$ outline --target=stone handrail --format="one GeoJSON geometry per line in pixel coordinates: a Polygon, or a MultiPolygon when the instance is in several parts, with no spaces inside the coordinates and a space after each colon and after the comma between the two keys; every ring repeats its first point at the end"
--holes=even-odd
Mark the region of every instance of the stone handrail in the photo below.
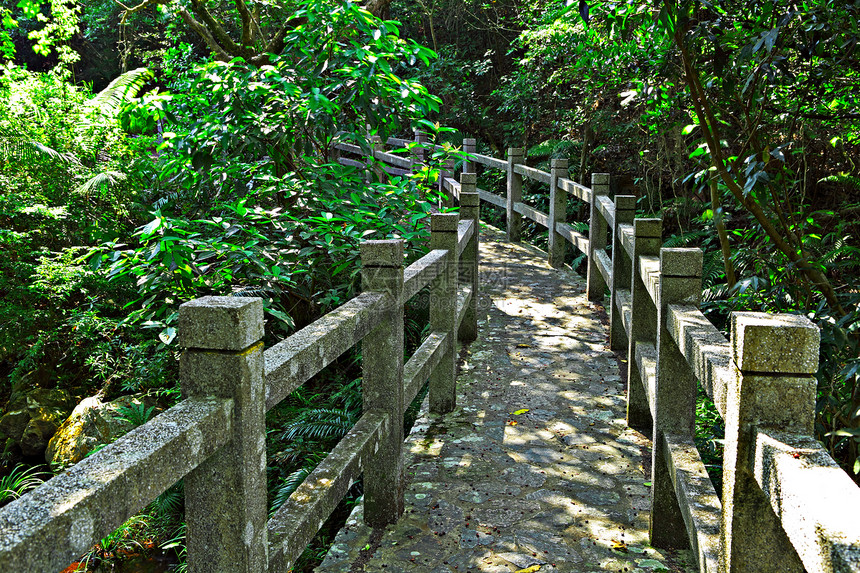
{"type": "MultiPolygon", "coordinates": [[[[818,327],[802,316],[734,312],[729,341],[697,310],[701,295],[702,253],[697,249],[661,248],[659,219],[634,219],[631,224],[614,221],[613,265],[616,270],[610,312],[611,348],[628,352],[628,424],[653,437],[651,541],[655,546],[681,547],[688,545],[695,551],[700,572],[745,572],[860,571],[860,491],[812,436],[815,405],[819,339],[818,327]],[[713,400],[726,426],[722,502],[717,495],[694,444],[696,391],[698,382],[713,400]]],[[[632,212],[623,218],[616,197],[616,219],[629,220],[632,212]]]]}
{"type": "Polygon", "coordinates": [[[563,265],[565,239],[588,256],[588,299],[599,302],[609,290],[610,347],[628,353],[628,424],[653,437],[651,543],[659,547],[692,547],[701,572],[860,572],[860,490],[812,436],[819,343],[818,328],[801,316],[757,313],[733,313],[731,340],[727,340],[698,309],[701,295],[702,251],[662,248],[662,221],[635,217],[636,197],[621,195],[609,198],[609,174],[593,174],[590,189],[567,178],[567,160],[555,159],[550,174],[524,166],[524,150],[509,148],[507,162],[472,154],[475,163],[507,171],[507,193],[499,195],[478,189],[480,198],[507,210],[508,240],[519,241],[523,216],[549,228],[549,261],[552,266],[563,265]],[[713,400],[726,425],[724,475],[721,504],[694,442],[696,389],[699,382],[713,400]],[[549,184],[550,214],[544,214],[522,203],[523,178],[549,184]],[[590,205],[588,237],[575,231],[565,219],[568,193],[590,205]]]}
{"type": "Polygon", "coordinates": [[[363,293],[273,347],[263,350],[263,304],[259,298],[205,297],[180,306],[179,339],[183,351],[180,366],[183,401],[68,470],[0,510],[0,570],[53,573],[58,572],[181,479],[185,479],[188,569],[197,572],[286,572],[359,476],[364,474],[365,520],[375,528],[397,520],[403,510],[403,474],[401,456],[404,411],[428,379],[431,411],[441,414],[455,409],[456,342],[473,340],[477,335],[479,200],[472,175],[465,173],[460,182],[461,213],[431,215],[431,252],[404,269],[404,244],[401,240],[368,241],[361,244],[363,293]],[[271,518],[267,519],[265,412],[361,340],[363,351],[363,414],[357,423],[271,518]],[[429,287],[430,334],[405,365],[403,361],[403,310],[407,300],[429,287]]]}
{"type": "Polygon", "coordinates": [[[83,460],[68,470],[0,510],[0,571],[57,573],[64,569],[100,539],[114,530],[188,473],[193,471],[227,443],[234,419],[233,399],[207,398],[187,398],[177,405],[83,460]]]}
{"type": "MultiPolygon", "coordinates": [[[[860,490],[812,436],[819,333],[813,323],[799,316],[734,313],[731,340],[727,340],[700,311],[702,254],[698,249],[662,249],[662,223],[660,219],[635,218],[636,197],[620,195],[610,198],[608,174],[593,173],[590,188],[568,179],[567,160],[553,159],[550,174],[525,165],[524,149],[509,148],[506,161],[475,153],[475,141],[466,139],[463,146],[470,159],[463,171],[474,174],[476,164],[506,171],[506,193],[498,194],[477,188],[478,198],[506,210],[508,240],[520,241],[523,216],[549,229],[549,264],[562,267],[566,241],[587,255],[587,295],[591,301],[601,301],[609,290],[610,347],[628,354],[627,424],[653,437],[651,543],[658,547],[692,547],[701,572],[860,572],[860,490]],[[693,440],[697,383],[710,395],[726,425],[724,476],[721,504],[693,440]],[[523,179],[549,185],[549,215],[522,203],[523,179]],[[568,194],[589,205],[588,236],[576,231],[565,218],[568,194]]],[[[455,179],[448,178],[440,187],[457,194],[455,179]]]]}

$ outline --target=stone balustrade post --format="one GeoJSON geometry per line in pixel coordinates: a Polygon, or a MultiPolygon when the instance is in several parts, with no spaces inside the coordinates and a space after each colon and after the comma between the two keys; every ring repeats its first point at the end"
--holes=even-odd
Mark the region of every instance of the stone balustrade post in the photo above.
{"type": "Polygon", "coordinates": [[[567,193],[557,185],[559,178],[568,178],[568,159],[554,158],[551,161],[550,181],[549,218],[550,227],[548,237],[548,263],[554,268],[563,268],[567,241],[556,229],[556,224],[565,222],[567,206],[567,193]]]}
{"type": "Polygon", "coordinates": [[[761,490],[753,474],[754,435],[756,426],[812,436],[816,395],[816,380],[813,374],[817,371],[820,336],[818,328],[806,318],[798,315],[735,312],[731,319],[731,339],[736,377],[733,385],[727,389],[723,485],[722,546],[722,571],[729,573],[801,573],[804,568],[765,495],[761,490]]]}
{"type": "Polygon", "coordinates": [[[404,510],[404,470],[402,457],[403,429],[403,366],[404,344],[404,310],[402,298],[403,284],[404,240],[379,240],[362,242],[361,247],[362,271],[362,290],[386,293],[391,305],[387,317],[362,340],[362,380],[363,410],[368,411],[381,411],[389,414],[388,431],[374,455],[367,460],[364,472],[364,517],[367,524],[373,527],[379,527],[395,522],[404,510]]]}
{"type": "Polygon", "coordinates": [[[506,216],[507,220],[507,240],[510,242],[519,242],[521,239],[522,217],[520,213],[516,212],[514,208],[516,203],[522,202],[522,193],[523,177],[514,171],[516,165],[525,163],[525,150],[521,148],[508,148],[507,158],[508,162],[507,171],[507,202],[506,206],[507,210],[506,216]]]}
{"type": "Polygon", "coordinates": [[[697,387],[697,380],[685,357],[667,329],[669,304],[692,304],[697,306],[701,303],[703,252],[697,248],[662,248],[660,252],[660,272],[657,337],[657,360],[655,398],[656,415],[653,421],[652,475],[650,528],[650,539],[653,546],[683,548],[690,546],[688,534],[672,480],[664,446],[664,434],[668,433],[686,436],[692,438],[694,434],[697,387]]]}
{"type": "Polygon", "coordinates": [[[632,274],[631,276],[632,262],[629,255],[622,245],[619,226],[623,224],[632,225],[635,216],[636,196],[615,196],[615,219],[612,231],[612,272],[613,280],[611,288],[610,330],[610,349],[615,350],[622,350],[627,348],[629,343],[617,299],[617,293],[619,289],[627,290],[631,288],[632,274]]]}
{"type": "Polygon", "coordinates": [[[661,219],[634,219],[634,255],[631,261],[631,333],[628,349],[627,425],[649,435],[653,430],[649,403],[643,384],[643,378],[640,374],[636,361],[636,343],[645,343],[656,344],[657,332],[657,312],[656,307],[639,272],[639,257],[645,255],[658,255],[661,245],[661,219]]]}
{"type": "Polygon", "coordinates": [[[604,249],[607,245],[607,222],[598,209],[599,196],[608,196],[609,192],[610,175],[606,173],[592,173],[589,227],[589,248],[587,268],[587,298],[591,301],[602,301],[606,287],[606,282],[599,269],[594,253],[604,249]]]}
{"type": "Polygon", "coordinates": [[[215,396],[234,400],[234,411],[230,442],[185,477],[185,517],[187,525],[187,559],[189,570],[206,573],[258,573],[267,571],[268,563],[265,422],[265,392],[263,346],[263,307],[261,298],[205,297],[182,304],[179,311],[179,341],[183,351],[180,362],[181,391],[183,398],[215,396]]]}
{"type": "MultiPolygon", "coordinates": [[[[463,143],[463,152],[468,155],[476,154],[476,138],[464,138],[463,143]]],[[[464,160],[463,167],[463,173],[475,173],[475,163],[468,158],[464,160]]]]}
{"type": "Polygon", "coordinates": [[[460,174],[460,218],[474,221],[474,232],[460,256],[459,269],[459,281],[472,287],[472,296],[458,331],[458,339],[469,343],[477,338],[478,330],[477,320],[478,316],[477,310],[479,295],[478,267],[479,263],[480,207],[480,200],[476,185],[476,173],[465,172],[460,174]]]}
{"type": "Polygon", "coordinates": [[[416,129],[414,131],[414,140],[418,145],[413,149],[412,156],[413,172],[419,170],[424,166],[426,155],[425,147],[428,141],[428,137],[426,133],[416,129]]]}
{"type": "Polygon", "coordinates": [[[370,135],[369,128],[368,129],[368,143],[370,148],[370,152],[366,160],[366,183],[373,183],[373,175],[378,173],[379,169],[377,166],[375,155],[376,151],[385,149],[380,136],[376,135],[370,135]]]}
{"type": "Polygon", "coordinates": [[[454,171],[455,167],[454,160],[450,159],[446,159],[443,166],[440,168],[439,183],[439,194],[444,197],[443,205],[452,209],[455,205],[455,198],[453,189],[449,191],[446,191],[444,181],[447,178],[454,178],[454,171]]]}
{"type": "Polygon", "coordinates": [[[431,249],[444,249],[449,251],[445,269],[433,282],[430,289],[430,323],[432,332],[443,332],[447,334],[446,349],[440,363],[432,372],[429,383],[429,393],[430,409],[432,413],[441,414],[450,412],[456,407],[456,359],[457,345],[456,334],[458,277],[458,258],[457,254],[459,217],[456,213],[431,215],[431,249]]]}

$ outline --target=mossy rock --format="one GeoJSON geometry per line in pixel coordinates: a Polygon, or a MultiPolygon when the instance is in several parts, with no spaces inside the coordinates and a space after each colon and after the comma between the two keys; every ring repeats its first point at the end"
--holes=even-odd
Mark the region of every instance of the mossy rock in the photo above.
{"type": "Polygon", "coordinates": [[[118,410],[142,403],[141,399],[133,396],[125,396],[111,402],[104,403],[96,396],[82,400],[57,430],[47,447],[44,459],[54,467],[66,467],[81,460],[93,449],[101,445],[108,444],[129,431],[135,426],[121,418],[118,410]]]}

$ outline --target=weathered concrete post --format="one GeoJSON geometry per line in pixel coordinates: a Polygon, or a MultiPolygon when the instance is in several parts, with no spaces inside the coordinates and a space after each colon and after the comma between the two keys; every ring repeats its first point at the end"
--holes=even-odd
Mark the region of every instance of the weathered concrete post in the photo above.
{"type": "Polygon", "coordinates": [[[615,196],[615,223],[612,229],[612,272],[613,280],[611,290],[610,333],[610,349],[615,350],[627,349],[629,343],[617,299],[618,290],[629,290],[631,286],[631,276],[632,262],[629,255],[622,245],[619,226],[623,224],[632,225],[634,221],[636,196],[615,196]]]}
{"type": "Polygon", "coordinates": [[[445,163],[440,169],[438,187],[439,194],[444,197],[443,205],[447,207],[454,207],[455,203],[454,190],[446,191],[445,186],[444,180],[447,178],[454,178],[454,161],[451,159],[446,159],[445,163]]]}
{"type": "Polygon", "coordinates": [[[456,407],[456,355],[457,349],[456,332],[458,276],[458,260],[457,253],[459,216],[455,213],[449,214],[435,214],[431,216],[431,249],[444,249],[449,251],[445,269],[431,284],[430,295],[430,323],[432,332],[443,332],[447,334],[446,350],[439,364],[432,372],[429,383],[429,393],[430,409],[432,413],[441,414],[450,412],[456,407]]]}
{"type": "Polygon", "coordinates": [[[599,270],[595,256],[595,252],[604,250],[607,245],[607,222],[598,209],[599,196],[607,196],[609,192],[610,175],[606,173],[592,173],[589,227],[589,248],[587,268],[587,298],[591,301],[599,301],[603,299],[606,282],[599,270]]]}
{"type": "MultiPolygon", "coordinates": [[[[463,143],[463,153],[470,155],[476,153],[476,139],[472,138],[464,138],[463,143]]],[[[465,159],[463,165],[463,173],[475,173],[475,163],[469,159],[465,159]]]]}
{"type": "Polygon", "coordinates": [[[428,140],[427,134],[415,128],[414,133],[414,141],[418,144],[413,151],[413,172],[416,166],[423,167],[426,155],[424,146],[427,144],[428,140]]]}
{"type": "Polygon", "coordinates": [[[650,539],[653,546],[683,548],[690,546],[687,531],[675,492],[663,445],[664,434],[668,433],[694,437],[697,380],[688,363],[667,329],[669,304],[692,304],[698,306],[701,301],[701,290],[703,255],[701,250],[696,248],[662,248],[660,252],[660,281],[658,314],[655,416],[653,422],[652,473],[650,529],[650,539]]]}
{"type": "Polygon", "coordinates": [[[480,208],[480,201],[476,185],[476,174],[467,172],[460,175],[461,190],[460,195],[460,218],[474,221],[474,233],[468,242],[460,257],[459,270],[459,281],[472,287],[472,296],[458,331],[459,340],[470,342],[477,338],[478,329],[477,322],[477,312],[479,293],[478,268],[479,258],[480,208]]]}
{"type": "Polygon", "coordinates": [[[565,222],[567,205],[567,192],[559,188],[558,183],[559,178],[568,178],[568,159],[555,158],[551,160],[550,183],[549,220],[551,226],[548,237],[548,263],[554,268],[561,268],[564,264],[566,241],[564,237],[557,232],[555,224],[565,222]]]}
{"type": "Polygon", "coordinates": [[[404,240],[380,240],[361,243],[362,273],[362,291],[386,292],[392,305],[387,318],[362,340],[362,381],[363,409],[389,413],[388,433],[376,452],[367,462],[364,472],[364,521],[374,528],[395,522],[402,513],[404,506],[404,472],[401,451],[403,440],[403,389],[404,311],[401,299],[403,282],[404,240]]]}
{"type": "Polygon", "coordinates": [[[258,573],[266,571],[268,564],[265,426],[265,390],[263,350],[263,306],[260,298],[204,297],[181,305],[179,319],[180,344],[184,349],[180,362],[182,398],[210,396],[234,399],[234,415],[230,442],[185,477],[185,515],[187,526],[187,555],[189,571],[223,573],[258,573]]]}
{"type": "Polygon", "coordinates": [[[631,333],[628,350],[628,370],[627,421],[628,425],[649,435],[653,429],[650,408],[636,360],[636,344],[656,344],[657,332],[657,312],[656,307],[639,273],[639,257],[645,255],[658,255],[661,244],[661,219],[634,219],[634,253],[631,264],[632,281],[631,286],[631,333]]]}
{"type": "Polygon", "coordinates": [[[523,180],[522,176],[514,171],[515,165],[524,163],[525,159],[525,150],[521,148],[508,148],[507,185],[507,240],[511,242],[519,242],[521,238],[522,215],[514,210],[515,204],[522,201],[522,188],[523,180]]]}
{"type": "Polygon", "coordinates": [[[727,389],[723,486],[722,552],[723,570],[728,573],[800,573],[804,569],[773,510],[757,483],[752,470],[753,434],[756,425],[812,436],[816,393],[816,380],[813,375],[817,371],[820,335],[817,326],[802,316],[739,312],[732,315],[732,345],[736,371],[735,383],[727,389]]]}
{"type": "Polygon", "coordinates": [[[369,184],[373,182],[373,175],[375,174],[379,175],[379,168],[377,165],[375,155],[376,152],[384,149],[384,145],[379,135],[370,135],[369,128],[368,126],[368,141],[370,149],[370,153],[366,161],[367,168],[366,180],[369,184]]]}

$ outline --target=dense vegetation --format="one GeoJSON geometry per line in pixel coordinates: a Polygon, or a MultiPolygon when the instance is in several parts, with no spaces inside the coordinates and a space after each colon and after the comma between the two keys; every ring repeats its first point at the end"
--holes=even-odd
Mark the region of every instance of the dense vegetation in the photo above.
{"type": "MultiPolygon", "coordinates": [[[[358,245],[363,238],[406,237],[415,258],[427,233],[423,220],[434,205],[434,164],[412,177],[384,178],[332,161],[335,137],[363,144],[368,131],[384,138],[422,129],[457,146],[463,137],[477,136],[483,151],[500,155],[507,146],[525,146],[534,165],[555,157],[570,158],[571,176],[587,183],[590,172],[611,171],[614,192],[637,194],[640,214],[663,216],[667,246],[700,246],[705,252],[705,309],[721,328],[733,309],[803,313],[823,328],[816,435],[851,475],[860,475],[860,360],[858,356],[858,227],[860,219],[859,1],[667,0],[662,4],[638,1],[580,0],[564,6],[540,0],[375,0],[363,7],[334,0],[258,1],[146,0],[135,6],[73,0],[1,0],[0,5],[0,268],[0,400],[6,413],[25,409],[35,390],[63,390],[73,403],[97,394],[104,402],[131,395],[140,399],[120,414],[133,427],[178,400],[175,340],[177,308],[182,301],[209,294],[264,297],[268,343],[281,338],[351,297],[357,289],[358,245]]],[[[273,506],[280,503],[350,424],[361,405],[354,354],[270,414],[270,489],[273,506]]],[[[180,484],[89,554],[90,566],[153,542],[181,551],[181,488],[180,484]]],[[[0,423],[5,442],[0,499],[11,499],[59,467],[50,468],[12,433],[14,423],[0,423]]],[[[718,478],[720,420],[704,398],[699,405],[700,449],[709,453],[718,478]]],[[[412,341],[419,340],[426,318],[415,308],[409,317],[412,341]]],[[[526,190],[534,204],[547,201],[538,190],[526,190]]]]}

